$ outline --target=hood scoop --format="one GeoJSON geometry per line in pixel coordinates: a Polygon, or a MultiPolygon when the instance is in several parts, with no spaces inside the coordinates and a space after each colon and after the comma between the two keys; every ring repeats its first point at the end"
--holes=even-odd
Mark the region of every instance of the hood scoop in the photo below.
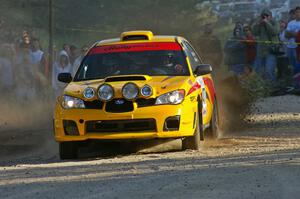
{"type": "Polygon", "coordinates": [[[145,76],[117,76],[115,77],[109,77],[105,79],[105,82],[111,82],[126,81],[143,81],[147,80],[145,76]]]}

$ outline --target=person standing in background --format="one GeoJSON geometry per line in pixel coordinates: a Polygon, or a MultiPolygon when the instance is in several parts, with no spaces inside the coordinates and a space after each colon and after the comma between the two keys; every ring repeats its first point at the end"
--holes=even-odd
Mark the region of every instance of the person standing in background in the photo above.
{"type": "Polygon", "coordinates": [[[233,37],[226,42],[224,49],[225,57],[224,61],[227,66],[228,64],[228,69],[236,75],[238,76],[243,74],[246,61],[246,45],[241,34],[242,34],[240,29],[236,27],[233,31],[233,37]]]}
{"type": "Polygon", "coordinates": [[[278,41],[279,27],[276,21],[272,19],[272,14],[270,10],[264,9],[261,14],[260,18],[255,22],[252,28],[254,36],[258,38],[261,42],[258,43],[257,48],[257,57],[256,72],[264,78],[267,79],[273,83],[277,82],[276,81],[276,78],[275,71],[277,64],[276,55],[272,53],[271,49],[273,44],[272,42],[276,43],[278,41]]]}
{"type": "Polygon", "coordinates": [[[287,50],[287,54],[289,61],[290,65],[292,65],[293,69],[293,73],[294,75],[300,72],[300,68],[298,67],[297,52],[296,50],[297,46],[296,39],[297,35],[300,30],[300,7],[296,7],[295,10],[295,19],[289,22],[286,29],[285,33],[285,37],[288,39],[287,50]]]}
{"type": "Polygon", "coordinates": [[[79,53],[78,52],[79,49],[74,45],[71,45],[70,48],[70,52],[69,56],[70,60],[70,62],[73,66],[75,60],[78,56],[79,53]]]}
{"type": "Polygon", "coordinates": [[[287,55],[287,44],[288,40],[285,36],[286,29],[287,25],[287,22],[283,20],[280,21],[280,26],[279,41],[280,41],[283,53],[283,54],[277,57],[277,67],[278,71],[277,76],[278,74],[278,79],[286,79],[288,75],[289,71],[288,64],[289,66],[289,61],[287,55]]]}
{"type": "Polygon", "coordinates": [[[67,55],[66,51],[63,50],[59,53],[58,60],[54,63],[52,73],[52,86],[54,90],[55,94],[55,96],[57,96],[61,95],[62,90],[64,89],[67,84],[63,83],[58,81],[58,75],[61,73],[71,73],[72,67],[72,66],[70,63],[68,53],[67,55]]]}
{"type": "MultiPolygon", "coordinates": [[[[41,47],[38,39],[33,39],[32,41],[32,45],[30,54],[31,56],[31,60],[33,64],[38,64],[38,66],[41,62],[43,58],[44,54],[44,53],[41,49],[41,47]]],[[[42,72],[45,69],[41,69],[42,72]]]]}
{"type": "Polygon", "coordinates": [[[69,58],[71,54],[70,45],[68,44],[63,44],[63,46],[62,50],[66,52],[68,56],[69,58]]]}
{"type": "Polygon", "coordinates": [[[245,35],[244,37],[246,46],[246,52],[245,50],[246,56],[246,64],[251,66],[253,69],[256,57],[256,44],[254,34],[253,36],[252,31],[250,26],[246,25],[245,27],[244,25],[243,31],[245,35]]]}

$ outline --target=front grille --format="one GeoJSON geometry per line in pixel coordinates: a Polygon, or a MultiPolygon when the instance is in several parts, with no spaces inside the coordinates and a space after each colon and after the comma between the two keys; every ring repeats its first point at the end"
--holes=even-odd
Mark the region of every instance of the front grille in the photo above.
{"type": "Polygon", "coordinates": [[[156,99],[157,98],[153,98],[147,99],[140,98],[136,100],[136,102],[139,108],[140,107],[144,107],[151,106],[155,105],[156,99]]]}
{"type": "Polygon", "coordinates": [[[112,132],[135,132],[139,131],[148,132],[156,132],[156,123],[155,119],[134,119],[130,120],[113,120],[93,121],[87,121],[86,124],[86,133],[93,133],[112,132]]]}
{"type": "Polygon", "coordinates": [[[130,112],[134,110],[133,102],[123,99],[115,99],[106,103],[106,107],[105,108],[106,112],[119,113],[126,112],[130,112]]]}
{"type": "Polygon", "coordinates": [[[85,104],[86,109],[101,109],[103,108],[103,104],[105,104],[101,101],[99,100],[95,100],[93,101],[84,101],[84,106],[85,104]]]}

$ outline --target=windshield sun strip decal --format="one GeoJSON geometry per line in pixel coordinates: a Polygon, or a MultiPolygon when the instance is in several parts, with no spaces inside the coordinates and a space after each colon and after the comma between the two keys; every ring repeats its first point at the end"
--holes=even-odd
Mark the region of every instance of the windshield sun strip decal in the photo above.
{"type": "Polygon", "coordinates": [[[150,42],[148,43],[141,43],[123,44],[119,44],[103,46],[99,46],[95,47],[89,51],[88,55],[101,54],[109,53],[126,52],[130,52],[149,51],[160,51],[164,50],[181,51],[182,48],[181,47],[178,43],[174,42],[150,42]]]}

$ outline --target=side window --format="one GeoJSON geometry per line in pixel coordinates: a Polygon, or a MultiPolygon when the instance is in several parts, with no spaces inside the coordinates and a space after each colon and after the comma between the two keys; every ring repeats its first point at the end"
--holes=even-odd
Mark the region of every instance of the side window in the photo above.
{"type": "Polygon", "coordinates": [[[193,71],[197,68],[196,67],[200,65],[201,63],[201,61],[198,56],[194,49],[193,49],[189,43],[185,42],[183,42],[184,46],[185,46],[187,55],[191,64],[193,71]]]}

